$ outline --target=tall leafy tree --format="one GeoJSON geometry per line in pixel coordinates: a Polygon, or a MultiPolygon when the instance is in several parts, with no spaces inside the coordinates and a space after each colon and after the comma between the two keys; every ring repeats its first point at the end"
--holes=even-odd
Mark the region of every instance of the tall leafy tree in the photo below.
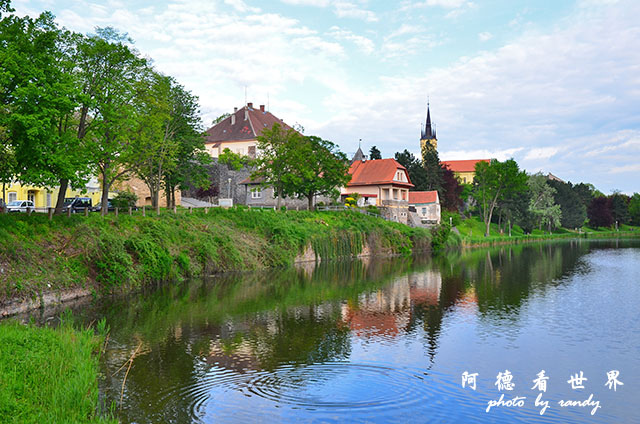
{"type": "Polygon", "coordinates": [[[442,193],[443,183],[443,172],[437,150],[431,143],[425,143],[422,149],[422,164],[426,172],[424,188],[426,190],[436,190],[440,193],[442,193]]]}
{"type": "MultiPolygon", "coordinates": [[[[91,136],[85,139],[90,154],[89,159],[102,183],[101,201],[103,205],[107,204],[109,191],[114,183],[131,172],[130,164],[134,146],[132,142],[139,127],[136,126],[137,107],[136,100],[141,87],[140,80],[144,75],[147,64],[130,46],[130,39],[110,28],[97,29],[97,34],[86,38],[81,49],[82,66],[86,69],[85,101],[80,117],[86,115],[91,127],[91,136]]],[[[104,214],[107,208],[102,208],[104,214]]]]}
{"type": "Polygon", "coordinates": [[[3,47],[0,54],[0,79],[3,87],[0,91],[0,125],[6,128],[16,164],[15,173],[19,181],[42,186],[60,185],[60,206],[69,183],[79,187],[84,186],[90,174],[85,152],[75,135],[77,125],[76,112],[80,92],[75,76],[75,63],[74,58],[76,35],[59,29],[50,13],[46,12],[34,19],[27,16],[21,18],[11,15],[3,17],[0,26],[0,43],[3,47]]]}
{"type": "Polygon", "coordinates": [[[293,129],[284,129],[280,124],[276,123],[270,128],[263,129],[262,135],[258,137],[258,143],[257,148],[261,153],[255,163],[256,169],[252,174],[252,178],[262,180],[261,185],[265,187],[272,187],[277,197],[277,208],[280,208],[281,199],[285,196],[286,176],[291,173],[296,164],[291,162],[289,155],[292,147],[301,143],[302,135],[297,131],[293,129]]]}
{"type": "Polygon", "coordinates": [[[286,154],[291,165],[290,172],[283,177],[285,194],[300,197],[305,197],[308,201],[309,211],[314,209],[313,199],[316,195],[323,195],[337,197],[339,193],[339,187],[344,187],[350,180],[352,175],[348,174],[349,162],[345,154],[337,150],[337,146],[331,142],[316,136],[304,136],[298,144],[288,143],[286,154]]]}
{"type": "Polygon", "coordinates": [[[474,186],[472,194],[478,205],[485,225],[485,237],[488,237],[490,233],[490,224],[494,211],[500,200],[510,195],[527,190],[527,182],[528,178],[525,172],[519,170],[517,163],[512,158],[504,162],[500,162],[494,159],[490,163],[484,162],[477,162],[475,169],[474,186]]]}
{"type": "Polygon", "coordinates": [[[613,217],[611,210],[610,200],[604,196],[599,196],[593,198],[587,210],[587,214],[590,226],[595,228],[602,227],[611,227],[613,224],[613,217]]]}
{"type": "Polygon", "coordinates": [[[629,205],[630,224],[634,225],[640,225],[640,193],[634,193],[630,200],[629,205]]]}
{"type": "Polygon", "coordinates": [[[375,146],[372,146],[369,153],[370,153],[369,158],[371,160],[382,159],[381,153],[379,149],[375,146]]]}
{"type": "Polygon", "coordinates": [[[439,194],[442,205],[444,208],[450,211],[457,211],[463,206],[462,193],[464,188],[456,177],[453,171],[448,166],[444,165],[442,167],[442,190],[439,194]]]}
{"type": "Polygon", "coordinates": [[[530,194],[529,210],[535,218],[538,223],[539,227],[546,226],[549,231],[560,225],[561,213],[560,205],[556,204],[554,200],[554,196],[557,191],[547,183],[548,178],[539,173],[529,176],[528,183],[530,194]]]}
{"type": "Polygon", "coordinates": [[[622,193],[620,192],[614,192],[610,197],[610,206],[613,220],[619,224],[625,224],[629,223],[630,218],[629,211],[629,204],[630,198],[622,193]]]}
{"type": "MultiPolygon", "coordinates": [[[[156,208],[160,206],[159,195],[163,185],[167,189],[167,183],[173,182],[167,177],[177,178],[182,170],[178,168],[186,164],[179,159],[186,157],[194,160],[194,150],[200,147],[202,142],[201,125],[196,98],[172,78],[160,74],[152,70],[147,70],[145,79],[141,81],[142,88],[138,91],[136,113],[136,130],[133,135],[133,149],[129,165],[146,184],[150,191],[152,206],[156,208]]],[[[167,190],[167,206],[172,204],[171,196],[167,190]]]]}
{"type": "Polygon", "coordinates": [[[395,152],[395,159],[407,169],[411,181],[414,186],[411,190],[420,191],[427,190],[427,176],[426,171],[422,164],[422,161],[406,149],[402,152],[395,152]]]}
{"type": "Polygon", "coordinates": [[[586,207],[583,202],[582,199],[571,183],[567,183],[555,180],[548,180],[547,183],[556,190],[554,197],[554,202],[560,206],[561,210],[561,225],[566,228],[578,228],[583,226],[586,220],[586,207]]]}

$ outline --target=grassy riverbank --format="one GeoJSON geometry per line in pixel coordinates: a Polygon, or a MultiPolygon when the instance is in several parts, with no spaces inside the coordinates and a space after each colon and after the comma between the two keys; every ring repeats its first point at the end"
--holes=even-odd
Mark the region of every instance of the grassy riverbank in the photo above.
{"type": "Polygon", "coordinates": [[[76,330],[66,323],[55,329],[22,324],[12,321],[0,323],[0,415],[3,423],[89,423],[116,422],[100,418],[97,413],[98,397],[98,355],[102,339],[94,334],[93,330],[76,330]]]}
{"type": "Polygon", "coordinates": [[[526,234],[519,226],[514,225],[512,229],[511,236],[500,232],[497,225],[492,223],[490,227],[490,234],[488,238],[484,236],[485,227],[483,222],[477,217],[473,217],[468,219],[457,222],[456,227],[460,234],[451,234],[448,242],[449,246],[456,245],[469,246],[488,246],[501,244],[520,243],[559,239],[578,238],[600,239],[615,238],[636,238],[640,237],[640,228],[631,226],[621,225],[618,231],[607,228],[603,228],[593,229],[585,226],[579,230],[570,230],[563,228],[559,228],[550,233],[546,231],[535,229],[530,234],[526,234]]]}
{"type": "Polygon", "coordinates": [[[101,293],[131,289],[147,283],[234,270],[249,270],[289,265],[302,253],[324,259],[356,256],[364,252],[409,255],[412,251],[427,249],[430,245],[430,233],[423,229],[416,229],[353,212],[324,212],[253,210],[235,209],[212,209],[206,215],[202,209],[189,213],[183,210],[176,214],[165,210],[158,216],[126,215],[102,217],[94,213],[89,216],[56,216],[51,222],[42,214],[22,214],[0,215],[0,303],[17,298],[35,298],[44,292],[83,287],[101,293]]]}

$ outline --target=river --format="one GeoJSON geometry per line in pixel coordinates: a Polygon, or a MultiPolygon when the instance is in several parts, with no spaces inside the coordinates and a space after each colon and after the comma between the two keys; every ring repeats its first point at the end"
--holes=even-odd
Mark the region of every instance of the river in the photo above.
{"type": "Polygon", "coordinates": [[[84,324],[105,316],[111,330],[102,364],[101,397],[104,404],[113,405],[123,423],[304,422],[442,422],[625,423],[640,422],[640,306],[640,243],[636,241],[589,241],[583,240],[462,251],[433,259],[377,259],[308,265],[294,269],[234,274],[162,287],[125,297],[78,304],[73,313],[84,324]],[[130,370],[125,364],[133,356],[130,370]]]}

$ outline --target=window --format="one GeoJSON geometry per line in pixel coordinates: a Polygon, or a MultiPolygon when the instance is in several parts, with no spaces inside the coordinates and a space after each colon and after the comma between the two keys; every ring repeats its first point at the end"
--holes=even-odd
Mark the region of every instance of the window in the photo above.
{"type": "Polygon", "coordinates": [[[46,205],[47,207],[51,207],[52,195],[50,192],[47,192],[46,197],[46,205]]]}
{"type": "Polygon", "coordinates": [[[17,193],[15,192],[12,192],[8,193],[8,198],[9,202],[16,201],[17,199],[17,193]]]}
{"type": "Polygon", "coordinates": [[[254,199],[258,199],[262,198],[262,193],[261,189],[257,188],[253,189],[251,189],[251,198],[254,199]]]}

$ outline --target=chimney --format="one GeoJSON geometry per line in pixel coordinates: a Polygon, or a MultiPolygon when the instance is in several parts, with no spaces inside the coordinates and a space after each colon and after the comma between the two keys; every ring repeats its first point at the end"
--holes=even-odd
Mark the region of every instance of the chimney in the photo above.
{"type": "Polygon", "coordinates": [[[265,111],[265,105],[260,105],[260,112],[264,113],[265,111]]]}
{"type": "Polygon", "coordinates": [[[236,107],[234,107],[234,112],[231,116],[231,125],[235,125],[236,119],[236,113],[238,108],[236,107]]]}
{"type": "Polygon", "coordinates": [[[253,109],[253,104],[254,103],[250,102],[248,104],[247,102],[247,106],[249,109],[253,109]]]}

